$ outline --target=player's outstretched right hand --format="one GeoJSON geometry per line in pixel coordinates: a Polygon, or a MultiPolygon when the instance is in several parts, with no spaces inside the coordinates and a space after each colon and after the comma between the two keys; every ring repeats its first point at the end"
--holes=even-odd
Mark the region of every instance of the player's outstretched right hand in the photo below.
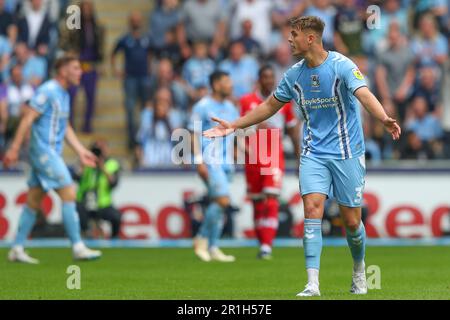
{"type": "Polygon", "coordinates": [[[225,120],[220,119],[218,118],[212,117],[211,119],[216,122],[220,124],[219,125],[204,132],[203,131],[203,136],[208,137],[206,138],[222,137],[230,134],[234,132],[236,130],[235,129],[231,123],[225,120]]]}
{"type": "Polygon", "coordinates": [[[9,168],[14,166],[17,164],[19,155],[19,151],[13,148],[9,148],[5,154],[3,159],[3,163],[5,168],[9,168]]]}

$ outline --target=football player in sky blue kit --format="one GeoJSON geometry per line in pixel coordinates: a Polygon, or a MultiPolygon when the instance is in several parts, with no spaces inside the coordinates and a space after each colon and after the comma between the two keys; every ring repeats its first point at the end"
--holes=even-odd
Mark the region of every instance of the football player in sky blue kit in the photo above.
{"type": "Polygon", "coordinates": [[[231,77],[224,71],[215,71],[210,76],[211,95],[200,100],[193,108],[189,129],[193,134],[193,147],[198,174],[207,186],[210,203],[207,208],[199,231],[194,241],[195,254],[203,261],[207,262],[213,260],[224,262],[233,262],[235,258],[229,255],[225,255],[218,247],[217,243],[222,232],[223,226],[224,210],[230,205],[229,186],[234,169],[234,139],[233,135],[223,138],[213,140],[201,136],[203,130],[212,128],[214,124],[212,117],[220,117],[228,121],[234,121],[239,118],[239,113],[235,106],[227,99],[232,93],[233,87],[231,77]]]}
{"type": "Polygon", "coordinates": [[[347,240],[353,259],[353,268],[351,292],[355,294],[366,294],[367,290],[364,261],[366,236],[364,226],[361,221],[361,204],[363,195],[365,172],[365,147],[358,100],[376,119],[382,122],[395,141],[400,138],[401,130],[396,121],[388,116],[379,102],[367,87],[362,74],[351,60],[339,53],[324,50],[322,43],[324,24],[318,17],[308,16],[292,19],[289,41],[293,55],[301,60],[287,71],[273,95],[247,115],[233,122],[215,118],[219,125],[205,132],[204,136],[213,137],[226,135],[238,129],[248,127],[265,120],[274,114],[286,103],[293,99],[297,102],[305,119],[303,144],[300,165],[300,189],[303,199],[305,217],[303,242],[308,280],[306,287],[298,296],[320,296],[319,283],[320,259],[322,244],[321,221],[324,209],[324,203],[332,190],[340,208],[341,215],[347,231],[347,240]]]}
{"type": "Polygon", "coordinates": [[[80,143],[68,121],[70,104],[67,88],[72,85],[79,85],[82,72],[80,63],[77,58],[68,55],[60,58],[55,62],[55,77],[38,87],[34,96],[27,105],[13,141],[4,158],[5,167],[13,166],[17,162],[20,149],[27,133],[31,131],[29,146],[29,159],[31,170],[28,185],[27,201],[20,218],[18,231],[13,246],[8,255],[9,261],[37,264],[38,260],[31,257],[24,251],[24,244],[34,225],[37,212],[40,208],[42,200],[48,191],[53,190],[58,194],[62,201],[62,217],[65,228],[72,245],[73,256],[75,260],[92,260],[100,257],[102,252],[88,249],[81,240],[79,219],[75,204],[75,188],[68,169],[62,158],[62,152],[64,139],[78,155],[83,165],[95,167],[97,158],[80,143]]]}

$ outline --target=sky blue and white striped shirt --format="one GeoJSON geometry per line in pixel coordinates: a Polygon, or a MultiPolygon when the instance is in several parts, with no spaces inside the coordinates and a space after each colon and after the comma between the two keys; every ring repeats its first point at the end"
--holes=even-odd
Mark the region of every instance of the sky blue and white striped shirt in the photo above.
{"type": "Polygon", "coordinates": [[[274,97],[278,100],[286,103],[294,99],[297,103],[305,120],[302,150],[302,155],[319,158],[338,159],[347,159],[357,157],[365,153],[364,140],[359,105],[354,93],[357,89],[366,85],[365,79],[355,64],[348,58],[337,52],[329,51],[327,58],[321,65],[310,69],[303,60],[291,67],[286,73],[274,93],[274,97]]]}

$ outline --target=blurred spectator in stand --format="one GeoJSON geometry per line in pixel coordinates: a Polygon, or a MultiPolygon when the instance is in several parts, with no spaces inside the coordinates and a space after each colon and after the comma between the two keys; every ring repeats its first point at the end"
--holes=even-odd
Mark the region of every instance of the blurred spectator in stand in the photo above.
{"type": "Polygon", "coordinates": [[[343,0],[342,5],[338,7],[335,19],[335,25],[334,44],[337,51],[347,56],[348,56],[358,64],[355,60],[365,58],[363,54],[362,37],[364,29],[364,19],[356,6],[357,0],[343,0]]]}
{"type": "Polygon", "coordinates": [[[325,23],[325,27],[323,35],[323,44],[325,49],[330,50],[334,49],[335,22],[336,10],[332,4],[330,0],[312,0],[310,5],[305,11],[305,15],[310,16],[317,16],[321,18],[325,23]]]}
{"type": "Polygon", "coordinates": [[[5,4],[5,0],[0,0],[0,36],[8,37],[11,43],[15,43],[17,34],[17,27],[15,23],[16,23],[14,15],[6,10],[5,4]]]}
{"type": "Polygon", "coordinates": [[[180,23],[181,15],[179,3],[179,0],[162,0],[160,5],[155,5],[154,10],[150,13],[149,27],[149,31],[154,52],[157,57],[160,57],[167,46],[171,45],[171,43],[168,43],[167,34],[172,32],[179,23],[180,23]]]}
{"type": "Polygon", "coordinates": [[[241,42],[243,43],[245,47],[246,53],[252,55],[256,58],[260,58],[263,57],[263,53],[261,45],[252,35],[252,30],[253,28],[252,21],[247,19],[242,22],[242,35],[237,39],[236,40],[241,42]]]}
{"type": "Polygon", "coordinates": [[[442,140],[444,137],[444,132],[441,124],[438,118],[428,111],[428,107],[426,99],[420,96],[416,96],[412,101],[411,105],[412,113],[412,118],[408,120],[405,126],[406,130],[415,133],[422,143],[431,146],[431,148],[435,157],[439,157],[442,152],[442,140]]]}
{"type": "MultiPolygon", "coordinates": [[[[47,78],[47,60],[40,56],[33,54],[29,49],[26,43],[17,43],[15,47],[14,54],[13,58],[11,59],[10,66],[17,64],[22,65],[23,69],[22,68],[23,80],[24,82],[29,84],[36,88],[47,78]]],[[[9,72],[8,75],[9,78],[9,72]]]]}
{"type": "Polygon", "coordinates": [[[172,163],[171,155],[173,146],[171,139],[172,131],[182,126],[182,122],[179,113],[172,106],[172,99],[170,89],[166,87],[162,87],[157,90],[152,103],[149,103],[146,108],[142,111],[141,118],[141,124],[138,132],[136,154],[138,166],[144,168],[162,166],[166,166],[172,163]]]}
{"type": "Polygon", "coordinates": [[[12,67],[10,71],[10,80],[7,89],[7,118],[6,143],[14,137],[15,133],[20,121],[25,103],[27,103],[32,97],[34,93],[34,89],[31,85],[24,82],[22,72],[22,66],[18,64],[12,67]]]}
{"type": "Polygon", "coordinates": [[[307,6],[307,1],[303,0],[273,0],[272,3],[271,19],[272,23],[272,27],[277,29],[281,29],[291,17],[298,16],[302,15],[307,6]]]}
{"type": "Polygon", "coordinates": [[[251,31],[251,35],[262,47],[264,54],[268,54],[270,47],[269,48],[272,25],[271,24],[272,4],[270,0],[240,0],[234,2],[231,9],[230,30],[231,39],[240,39],[243,35],[243,30],[242,25],[245,20],[250,20],[252,26],[251,31]]]}
{"type": "Polygon", "coordinates": [[[412,118],[407,121],[406,126],[407,129],[415,132],[423,142],[430,142],[441,139],[443,136],[443,131],[442,126],[438,118],[428,111],[428,106],[427,102],[425,98],[420,96],[416,96],[411,103],[412,114],[412,118]]]}
{"type": "Polygon", "coordinates": [[[365,155],[367,162],[374,166],[376,166],[380,164],[382,159],[382,156],[381,149],[378,143],[374,140],[373,136],[371,119],[368,120],[370,121],[365,121],[363,125],[364,134],[365,142],[365,155]]]}
{"type": "Polygon", "coordinates": [[[407,104],[407,100],[412,93],[416,73],[414,65],[414,57],[407,39],[401,32],[398,23],[394,22],[390,25],[386,43],[377,50],[376,57],[375,83],[378,94],[383,105],[389,113],[393,115],[397,114],[401,122],[404,122],[407,104]]]}
{"type": "Polygon", "coordinates": [[[219,55],[225,43],[227,26],[227,10],[224,10],[218,0],[186,0],[183,4],[181,11],[181,22],[178,26],[178,39],[183,58],[188,58],[191,52],[190,45],[197,41],[204,41],[211,44],[209,48],[209,55],[215,60],[219,58],[219,55]]]}
{"type": "Polygon", "coordinates": [[[8,117],[7,108],[7,94],[6,79],[4,79],[4,73],[7,71],[12,50],[12,48],[8,40],[4,35],[0,35],[0,159],[3,152],[5,145],[5,137],[7,126],[7,115],[8,117]]]}
{"type": "Polygon", "coordinates": [[[419,77],[418,82],[413,92],[413,96],[421,96],[427,101],[428,111],[434,114],[437,118],[441,118],[443,114],[443,105],[441,91],[441,84],[438,79],[438,73],[436,69],[429,67],[425,67],[418,70],[419,77]]]}
{"type": "Polygon", "coordinates": [[[42,0],[30,0],[30,8],[24,11],[23,15],[18,22],[18,41],[26,43],[30,49],[36,52],[36,54],[45,57],[49,54],[50,37],[51,29],[51,23],[45,7],[42,0]]]}
{"type": "MultiPolygon", "coordinates": [[[[82,131],[85,133],[92,133],[92,119],[95,109],[95,103],[98,75],[98,65],[103,61],[104,49],[104,29],[97,19],[93,4],[91,0],[84,0],[80,3],[81,15],[81,29],[69,30],[65,25],[65,20],[61,28],[60,48],[76,54],[80,59],[83,72],[81,80],[81,85],[84,89],[86,98],[86,104],[84,120],[82,131]]],[[[69,91],[71,99],[71,110],[70,119],[73,127],[74,113],[74,105],[78,87],[72,87],[69,91]]]]}
{"type": "Polygon", "coordinates": [[[209,77],[211,73],[215,70],[215,64],[213,60],[208,57],[208,47],[207,43],[200,41],[193,43],[193,55],[185,63],[183,67],[182,74],[183,79],[187,84],[188,89],[188,93],[192,101],[198,100],[197,93],[197,88],[207,87],[209,82],[209,77]]]}
{"type": "Polygon", "coordinates": [[[414,28],[418,26],[421,16],[427,13],[431,13],[436,18],[440,28],[442,31],[447,28],[446,23],[449,7],[449,2],[446,0],[417,0],[414,10],[414,28]]]}
{"type": "Polygon", "coordinates": [[[274,53],[274,60],[270,62],[273,67],[275,74],[276,83],[279,83],[283,77],[284,73],[294,64],[294,61],[291,53],[291,49],[288,42],[284,42],[279,44],[274,53]]]}
{"type": "Polygon", "coordinates": [[[388,0],[381,2],[382,5],[379,20],[379,27],[375,28],[369,28],[366,32],[363,43],[364,43],[365,51],[370,57],[375,52],[375,48],[377,44],[381,41],[386,38],[389,28],[389,27],[393,21],[397,22],[400,28],[401,34],[408,34],[408,9],[401,6],[400,0],[388,0]]]}
{"type": "MultiPolygon", "coordinates": [[[[43,9],[47,14],[49,20],[52,25],[56,25],[60,17],[61,7],[62,3],[63,5],[64,0],[41,0],[43,9]]],[[[17,9],[23,14],[26,15],[32,10],[33,10],[33,5],[32,0],[24,0],[26,1],[21,1],[20,8],[17,9]]]]}
{"type": "Polygon", "coordinates": [[[174,72],[172,63],[169,59],[165,58],[160,60],[157,66],[156,74],[152,74],[149,85],[148,89],[149,93],[149,99],[153,99],[157,92],[159,88],[166,87],[170,90],[172,96],[172,100],[175,108],[183,112],[186,112],[189,106],[189,96],[184,87],[182,83],[176,78],[176,74],[174,72]]]}
{"type": "Polygon", "coordinates": [[[419,23],[419,35],[414,38],[412,42],[412,49],[415,56],[418,67],[427,67],[429,66],[441,69],[448,58],[449,51],[448,46],[448,40],[438,31],[435,18],[430,14],[426,14],[421,17],[419,23]]]}
{"type": "Polygon", "coordinates": [[[418,136],[414,131],[408,131],[408,129],[405,133],[405,142],[401,150],[400,158],[406,160],[423,160],[434,159],[434,155],[430,145],[427,143],[423,143],[418,136]]]}
{"type": "Polygon", "coordinates": [[[138,99],[142,109],[144,108],[148,97],[147,93],[149,81],[149,76],[151,61],[151,46],[149,36],[143,33],[142,26],[142,16],[140,12],[134,11],[129,15],[129,32],[118,40],[112,53],[111,58],[111,63],[112,69],[116,77],[123,79],[125,98],[125,103],[127,125],[128,141],[128,145],[129,149],[133,149],[135,145],[135,107],[138,99]],[[122,51],[124,52],[125,70],[123,71],[119,70],[116,61],[116,55],[122,51]]]}
{"type": "Polygon", "coordinates": [[[79,214],[81,229],[85,234],[88,229],[89,221],[93,220],[97,229],[102,233],[102,231],[98,223],[100,219],[111,223],[111,231],[110,238],[114,239],[119,237],[121,222],[121,212],[113,205],[112,192],[117,186],[119,182],[119,176],[121,168],[120,163],[109,155],[109,149],[106,140],[97,140],[91,147],[91,152],[96,155],[98,159],[98,163],[96,168],[84,167],[80,173],[76,173],[74,178],[80,184],[77,193],[77,210],[79,214]]]}
{"type": "Polygon", "coordinates": [[[225,60],[219,65],[219,69],[228,73],[232,79],[233,85],[233,95],[237,100],[245,94],[254,90],[254,86],[258,78],[259,63],[254,57],[245,54],[245,48],[243,43],[239,41],[236,41],[230,44],[229,58],[225,60]]]}

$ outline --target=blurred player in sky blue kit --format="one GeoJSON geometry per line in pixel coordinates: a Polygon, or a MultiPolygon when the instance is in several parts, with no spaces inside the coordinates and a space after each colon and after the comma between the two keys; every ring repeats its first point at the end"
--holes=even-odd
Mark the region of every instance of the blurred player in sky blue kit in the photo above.
{"type": "Polygon", "coordinates": [[[365,181],[365,148],[358,100],[375,118],[382,122],[395,141],[400,138],[401,130],[396,121],[388,116],[379,102],[367,87],[363,76],[355,64],[348,58],[337,52],[323,50],[322,37],[325,24],[318,17],[308,16],[291,19],[291,33],[289,39],[293,55],[301,60],[288,70],[272,96],[252,111],[234,122],[215,118],[219,125],[205,132],[206,137],[217,137],[233,133],[236,129],[245,128],[261,122],[272,116],[286,103],[293,99],[297,102],[305,119],[302,150],[300,162],[300,189],[303,199],[305,220],[303,242],[308,280],[305,289],[297,296],[319,296],[319,274],[322,239],[321,222],[323,215],[325,201],[332,191],[340,207],[341,215],[347,231],[347,241],[354,261],[350,293],[367,294],[364,258],[365,254],[365,228],[361,221],[361,206],[365,181]]]}
{"type": "Polygon", "coordinates": [[[204,261],[216,260],[223,262],[233,262],[235,258],[229,255],[225,255],[218,247],[217,242],[221,235],[223,227],[224,211],[230,204],[230,183],[234,168],[234,135],[219,139],[210,139],[201,136],[202,130],[213,128],[214,122],[211,117],[220,117],[229,121],[235,121],[239,116],[239,112],[228,98],[232,93],[233,86],[230,76],[224,71],[215,71],[210,76],[211,95],[205,97],[198,102],[193,108],[189,129],[193,134],[193,147],[198,174],[207,186],[210,203],[206,210],[199,232],[194,241],[194,249],[197,256],[204,261]]]}
{"type": "Polygon", "coordinates": [[[82,73],[80,62],[77,58],[68,55],[60,58],[55,62],[55,77],[38,87],[35,94],[26,107],[14,139],[4,158],[5,167],[13,166],[17,162],[20,149],[27,133],[31,130],[31,135],[29,145],[29,158],[31,169],[28,185],[27,201],[20,218],[18,231],[13,246],[8,255],[9,261],[37,264],[38,260],[31,257],[24,251],[24,244],[32,229],[36,220],[36,215],[47,192],[54,190],[62,200],[62,217],[65,228],[72,245],[73,256],[75,260],[92,260],[100,257],[102,252],[88,249],[81,240],[79,218],[75,205],[76,194],[74,185],[69,171],[62,158],[63,142],[67,142],[79,157],[83,165],[94,167],[97,160],[95,156],[81,144],[68,122],[70,103],[70,99],[67,90],[69,86],[79,85],[82,73]]]}

